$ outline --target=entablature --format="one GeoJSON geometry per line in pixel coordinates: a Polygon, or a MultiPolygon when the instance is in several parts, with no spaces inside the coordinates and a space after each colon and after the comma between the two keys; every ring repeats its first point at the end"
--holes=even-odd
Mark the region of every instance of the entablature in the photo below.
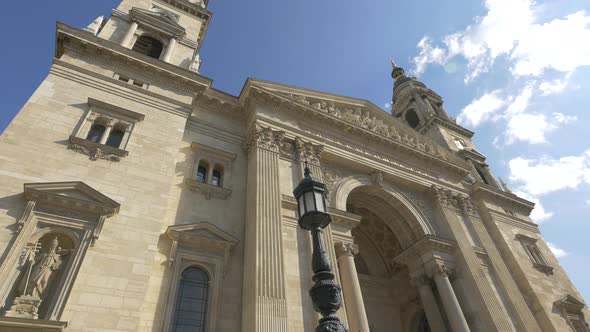
{"type": "Polygon", "coordinates": [[[134,51],[118,44],[93,35],[81,30],[74,28],[62,23],[57,23],[57,32],[55,57],[59,58],[70,49],[74,52],[79,52],[86,55],[90,58],[102,63],[106,63],[114,71],[120,70],[129,71],[136,67],[136,71],[142,73],[139,76],[148,81],[156,82],[161,85],[186,94],[193,95],[197,93],[202,92],[209,88],[212,82],[211,80],[191,71],[148,56],[134,51]]]}
{"type": "Polygon", "coordinates": [[[519,197],[511,193],[505,192],[477,181],[472,187],[471,191],[472,195],[476,200],[487,201],[504,208],[510,211],[514,211],[525,216],[529,216],[535,205],[534,203],[519,197]]]}
{"type": "MultiPolygon", "coordinates": [[[[254,113],[257,103],[268,104],[272,106],[279,106],[279,109],[297,110],[310,115],[319,120],[324,120],[343,129],[341,138],[329,137],[328,131],[320,131],[309,129],[309,134],[337,143],[341,143],[345,140],[351,140],[348,146],[362,148],[358,141],[359,137],[351,138],[351,133],[357,134],[366,139],[383,144],[389,148],[391,147],[417,160],[416,164],[427,162],[431,166],[435,166],[461,179],[468,174],[469,168],[466,163],[442,148],[425,137],[420,137],[391,118],[385,118],[387,125],[383,120],[369,117],[375,113],[366,106],[362,111],[359,107],[356,112],[359,120],[364,109],[364,118],[373,122],[374,127],[364,126],[360,123],[355,123],[352,118],[347,118],[337,111],[331,114],[329,110],[325,111],[318,109],[311,105],[300,102],[293,97],[284,96],[261,87],[253,86],[247,90],[248,96],[242,96],[245,100],[247,113],[254,113]]],[[[394,158],[392,154],[381,154],[383,159],[399,159],[400,157],[394,158]]],[[[294,132],[302,128],[293,128],[294,132]]],[[[326,146],[327,151],[330,146],[326,146]]]]}

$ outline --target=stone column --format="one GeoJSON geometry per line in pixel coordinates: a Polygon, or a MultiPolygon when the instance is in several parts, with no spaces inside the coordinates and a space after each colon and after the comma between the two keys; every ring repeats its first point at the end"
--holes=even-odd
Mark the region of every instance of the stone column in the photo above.
{"type": "Polygon", "coordinates": [[[464,306],[467,310],[471,310],[467,314],[474,319],[477,318],[477,322],[471,322],[488,330],[499,331],[512,331],[513,329],[508,317],[505,313],[491,286],[488,281],[483,270],[481,261],[477,256],[472,245],[469,242],[468,237],[461,225],[463,216],[463,209],[461,201],[465,199],[462,194],[437,186],[431,188],[436,201],[439,212],[446,222],[457,244],[456,258],[458,264],[463,271],[462,276],[464,281],[459,285],[467,292],[469,292],[472,299],[478,305],[464,306]]]}
{"type": "Polygon", "coordinates": [[[281,196],[279,184],[279,150],[285,133],[255,123],[251,129],[246,144],[248,151],[247,200],[245,231],[244,275],[242,307],[242,330],[251,332],[266,331],[287,332],[288,327],[282,234],[281,209],[281,196]]]}
{"type": "Polygon", "coordinates": [[[351,244],[336,243],[336,251],[344,297],[347,304],[346,309],[350,331],[360,332],[369,332],[369,327],[368,320],[366,314],[362,293],[354,261],[354,257],[358,252],[358,246],[351,244]]]}
{"type": "Polygon", "coordinates": [[[417,287],[422,305],[423,305],[430,328],[433,331],[438,331],[442,332],[446,331],[446,327],[440,311],[435,297],[432,290],[432,282],[425,274],[420,276],[412,279],[412,283],[417,287]]]}
{"type": "Polygon", "coordinates": [[[517,285],[513,275],[506,264],[500,252],[494,243],[491,236],[496,232],[496,236],[502,239],[493,220],[487,219],[482,219],[470,197],[464,197],[460,201],[464,216],[468,219],[486,252],[493,267],[486,272],[491,276],[493,275],[497,278],[490,278],[491,282],[496,284],[499,294],[505,301],[499,301],[506,313],[511,312],[517,331],[537,331],[541,330],[527,303],[517,285]],[[484,225],[487,221],[489,228],[484,225]],[[502,302],[506,302],[505,306],[502,302]]]}
{"type": "Polygon", "coordinates": [[[132,47],[131,42],[136,31],[139,25],[136,21],[132,21],[121,43],[121,45],[125,47],[130,48],[132,47]]]}
{"type": "Polygon", "coordinates": [[[170,63],[171,58],[175,48],[177,41],[177,37],[175,36],[173,36],[169,41],[164,54],[162,58],[162,61],[170,63]]]}
{"type": "Polygon", "coordinates": [[[450,324],[454,332],[469,332],[470,330],[451,284],[446,269],[442,265],[437,265],[434,274],[434,280],[441,298],[445,312],[447,315],[450,324]]]}
{"type": "Polygon", "coordinates": [[[99,143],[103,145],[106,144],[107,141],[113,128],[113,125],[111,121],[106,127],[106,128],[99,142],[99,143]]]}

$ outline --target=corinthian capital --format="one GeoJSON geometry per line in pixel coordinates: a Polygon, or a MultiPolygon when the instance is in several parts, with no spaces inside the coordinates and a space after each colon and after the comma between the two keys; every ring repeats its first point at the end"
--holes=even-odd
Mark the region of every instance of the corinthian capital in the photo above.
{"type": "Polygon", "coordinates": [[[265,127],[259,124],[255,124],[252,128],[250,132],[246,141],[246,147],[249,151],[253,148],[261,148],[273,151],[274,152],[278,152],[281,146],[284,139],[284,132],[280,131],[276,131],[269,127],[265,127]]]}
{"type": "Polygon", "coordinates": [[[345,243],[339,242],[335,244],[337,257],[339,257],[343,255],[352,256],[358,254],[358,245],[357,245],[353,243],[345,243]]]}
{"type": "Polygon", "coordinates": [[[320,145],[315,145],[309,142],[307,142],[296,136],[295,141],[296,158],[299,158],[299,160],[307,160],[313,163],[319,163],[322,154],[324,150],[324,147],[320,145]]]}

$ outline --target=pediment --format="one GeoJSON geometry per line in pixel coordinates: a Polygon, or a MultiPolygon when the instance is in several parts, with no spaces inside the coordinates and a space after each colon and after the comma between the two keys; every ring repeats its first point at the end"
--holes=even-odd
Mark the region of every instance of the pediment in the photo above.
{"type": "Polygon", "coordinates": [[[582,310],[585,306],[585,303],[578,299],[568,294],[563,298],[555,302],[555,305],[563,308],[569,312],[574,312],[582,310]]]}
{"type": "Polygon", "coordinates": [[[242,104],[251,95],[255,97],[259,96],[264,100],[280,105],[290,105],[285,108],[290,112],[304,112],[319,120],[325,120],[334,126],[339,126],[345,131],[358,137],[365,136],[389,143],[412,156],[421,159],[435,162],[463,176],[467,176],[469,168],[465,162],[429,138],[417,132],[367,100],[345,97],[271,82],[249,79],[240,97],[242,104]]]}
{"type": "Polygon", "coordinates": [[[159,9],[155,9],[149,10],[133,7],[130,12],[130,16],[132,20],[137,20],[141,23],[145,24],[155,29],[163,31],[173,35],[176,35],[180,37],[184,36],[185,32],[185,28],[178,24],[176,17],[171,13],[165,10],[159,9]]]}
{"type": "Polygon", "coordinates": [[[82,182],[76,181],[74,182],[31,183],[24,184],[24,190],[25,198],[30,201],[34,201],[38,204],[63,208],[102,215],[111,215],[119,212],[120,204],[86,184],[82,182]]]}
{"type": "Polygon", "coordinates": [[[212,242],[231,247],[235,246],[238,242],[236,238],[214,225],[207,222],[202,222],[198,223],[195,223],[171,226],[167,228],[166,234],[170,239],[188,243],[188,244],[200,242],[212,242]]]}

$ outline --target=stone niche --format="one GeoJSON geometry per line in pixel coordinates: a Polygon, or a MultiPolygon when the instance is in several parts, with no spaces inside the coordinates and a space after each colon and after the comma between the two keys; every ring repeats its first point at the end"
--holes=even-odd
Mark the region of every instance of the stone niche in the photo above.
{"type": "Polygon", "coordinates": [[[78,272],[87,251],[98,239],[105,221],[119,211],[119,204],[82,182],[60,182],[58,183],[33,183],[24,185],[24,211],[22,217],[16,224],[16,230],[7,255],[0,267],[0,330],[29,331],[62,331],[68,323],[59,321],[78,272]]]}

